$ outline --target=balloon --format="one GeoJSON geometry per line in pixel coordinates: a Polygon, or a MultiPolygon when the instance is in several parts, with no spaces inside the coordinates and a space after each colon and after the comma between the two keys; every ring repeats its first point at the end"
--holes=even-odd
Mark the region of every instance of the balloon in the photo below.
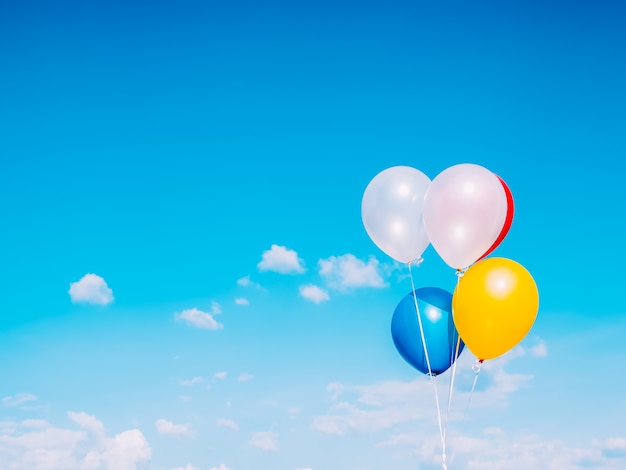
{"type": "Polygon", "coordinates": [[[459,280],[453,296],[454,323],[462,339],[475,356],[481,360],[492,359],[503,354],[518,344],[529,332],[536,318],[539,304],[538,289],[532,276],[521,264],[506,258],[493,257],[484,259],[473,264],[459,280]]]}
{"type": "Polygon", "coordinates": [[[506,221],[508,211],[507,194],[500,179],[492,172],[481,166],[473,164],[459,164],[448,168],[439,174],[430,184],[425,197],[423,211],[423,223],[431,244],[443,260],[450,266],[457,269],[466,268],[483,256],[494,244],[501,234],[506,221]]]}
{"type": "Polygon", "coordinates": [[[422,212],[424,197],[431,180],[420,171],[414,168],[406,166],[395,166],[382,171],[373,178],[365,189],[362,200],[361,211],[363,223],[369,236],[378,247],[389,256],[397,261],[406,263],[420,258],[429,243],[422,219],[422,212]]]}
{"type": "MultiPolygon", "coordinates": [[[[456,357],[463,351],[464,345],[461,340],[457,355],[456,350],[459,336],[454,326],[452,315],[452,294],[442,289],[434,287],[424,287],[414,291],[416,296],[432,374],[437,375],[447,370],[453,363],[456,357]]],[[[429,373],[428,364],[426,360],[413,293],[408,293],[397,306],[392,317],[391,330],[393,341],[396,348],[405,361],[419,371],[425,374],[429,373]]]]}
{"type": "Polygon", "coordinates": [[[483,259],[496,249],[504,239],[508,233],[514,216],[514,202],[512,194],[508,186],[505,181],[498,176],[498,178],[503,186],[506,194],[507,204],[507,212],[505,222],[499,235],[495,242],[493,244],[479,259],[483,259]]]}

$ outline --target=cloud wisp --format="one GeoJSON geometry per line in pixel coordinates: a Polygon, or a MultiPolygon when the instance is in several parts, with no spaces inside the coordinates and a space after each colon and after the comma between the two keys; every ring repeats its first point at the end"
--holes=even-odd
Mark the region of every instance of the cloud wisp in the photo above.
{"type": "Polygon", "coordinates": [[[318,264],[320,276],[325,280],[328,287],[340,291],[347,291],[359,288],[382,288],[388,285],[383,278],[380,271],[380,263],[375,257],[371,257],[366,261],[361,260],[350,254],[346,254],[339,256],[332,256],[328,258],[319,260],[318,264]]]}
{"type": "Polygon", "coordinates": [[[232,430],[236,431],[240,430],[238,425],[235,421],[228,419],[222,419],[224,418],[216,420],[216,424],[219,428],[220,427],[228,428],[232,430]]]}
{"type": "Polygon", "coordinates": [[[278,435],[273,432],[255,432],[252,436],[249,442],[251,445],[265,451],[278,451],[277,441],[278,435]]]}
{"type": "Polygon", "coordinates": [[[203,377],[197,376],[190,379],[184,379],[179,381],[179,384],[184,387],[191,387],[196,384],[202,383],[206,380],[203,377]]]}
{"type": "Polygon", "coordinates": [[[244,287],[250,287],[258,289],[262,289],[260,284],[256,282],[251,280],[251,279],[250,275],[239,278],[237,281],[237,285],[244,287]]]}
{"type": "Polygon", "coordinates": [[[17,407],[29,402],[36,401],[38,397],[32,393],[22,392],[12,396],[7,396],[2,398],[2,405],[5,407],[17,407]]]}
{"type": "MultiPolygon", "coordinates": [[[[428,420],[434,423],[437,418],[432,385],[426,377],[422,376],[410,382],[398,381],[386,381],[368,385],[351,386],[336,382],[328,384],[327,391],[331,396],[332,403],[328,413],[316,416],[310,426],[326,434],[370,433],[392,428],[401,423],[428,420]],[[432,407],[424,407],[423,403],[433,403],[432,407]]],[[[508,405],[510,395],[520,390],[532,379],[531,375],[507,372],[504,367],[510,360],[527,355],[526,349],[519,347],[511,352],[511,358],[496,359],[483,365],[483,374],[488,374],[488,380],[482,382],[486,384],[472,392],[470,385],[474,377],[471,367],[475,358],[470,354],[463,355],[459,358],[454,391],[454,401],[458,403],[468,403],[471,398],[472,408],[504,407],[508,405]]],[[[447,387],[439,386],[439,399],[442,404],[447,402],[447,387]]],[[[450,415],[451,419],[463,419],[463,413],[458,411],[450,415]]]]}
{"type": "Polygon", "coordinates": [[[238,382],[247,382],[253,379],[255,377],[251,374],[247,373],[242,373],[237,377],[238,382]]]}
{"type": "Polygon", "coordinates": [[[194,436],[194,432],[189,424],[174,424],[173,422],[163,419],[158,419],[155,424],[156,430],[161,434],[162,434],[174,437],[185,437],[190,438],[194,436]]]}
{"type": "Polygon", "coordinates": [[[210,312],[203,311],[197,308],[191,308],[175,314],[175,319],[197,328],[209,330],[218,330],[223,328],[223,324],[219,323],[213,316],[221,313],[221,309],[218,304],[214,302],[212,307],[212,311],[210,312]]]}

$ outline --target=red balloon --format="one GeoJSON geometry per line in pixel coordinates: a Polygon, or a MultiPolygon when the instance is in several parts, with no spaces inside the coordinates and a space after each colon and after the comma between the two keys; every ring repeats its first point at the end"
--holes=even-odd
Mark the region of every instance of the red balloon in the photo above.
{"type": "Polygon", "coordinates": [[[499,246],[506,236],[511,226],[514,214],[514,202],[512,194],[508,186],[503,179],[496,175],[501,183],[505,192],[507,201],[507,212],[504,224],[500,233],[498,237],[492,245],[477,261],[484,258],[494,251],[497,246],[499,246]]]}

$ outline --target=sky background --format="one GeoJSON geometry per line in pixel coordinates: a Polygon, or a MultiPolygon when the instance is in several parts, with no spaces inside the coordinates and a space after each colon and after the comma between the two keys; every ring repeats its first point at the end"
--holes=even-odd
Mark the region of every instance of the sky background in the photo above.
{"type": "MultiPolygon", "coordinates": [[[[0,3],[0,467],[9,470],[406,470],[441,468],[441,448],[432,383],[402,360],[391,340],[390,319],[397,304],[411,289],[406,269],[380,251],[365,233],[360,212],[362,193],[375,174],[397,164],[415,167],[430,177],[457,163],[477,163],[500,175],[510,187],[517,208],[509,234],[493,255],[513,259],[528,269],[539,287],[541,309],[530,333],[515,350],[484,364],[468,408],[475,359],[467,349],[458,361],[447,439],[449,469],[626,469],[625,308],[624,304],[623,161],[626,151],[626,4],[617,1],[407,2],[158,1],[2,2],[0,3]]],[[[454,290],[456,276],[430,246],[414,276],[416,285],[454,290]]],[[[445,402],[450,373],[437,379],[437,388],[445,402]]]]}

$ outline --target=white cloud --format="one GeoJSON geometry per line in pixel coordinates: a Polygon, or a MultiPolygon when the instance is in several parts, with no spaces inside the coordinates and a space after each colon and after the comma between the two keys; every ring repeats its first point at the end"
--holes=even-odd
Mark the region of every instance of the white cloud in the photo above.
{"type": "MultiPolygon", "coordinates": [[[[343,435],[353,431],[367,433],[390,428],[399,423],[419,420],[428,417],[427,410],[408,404],[405,399],[395,405],[389,404],[383,407],[379,407],[370,410],[368,406],[362,407],[357,404],[345,402],[334,403],[328,414],[315,417],[311,427],[324,433],[329,434],[343,435]]],[[[382,386],[394,388],[399,396],[405,395],[404,389],[416,396],[424,396],[424,391],[421,383],[387,383],[382,386]]]]}
{"type": "MultiPolygon", "coordinates": [[[[328,413],[316,416],[311,427],[327,434],[369,433],[391,428],[398,424],[425,420],[436,422],[436,407],[434,401],[433,385],[425,376],[421,376],[412,382],[388,381],[369,385],[349,386],[338,383],[329,384],[327,390],[331,396],[332,403],[328,413]],[[433,406],[422,406],[431,402],[433,406]]],[[[471,366],[475,358],[469,354],[464,354],[458,359],[455,382],[454,401],[460,403],[471,403],[472,408],[490,408],[507,406],[510,394],[517,392],[533,378],[529,375],[508,373],[503,367],[507,361],[497,359],[484,363],[480,374],[489,380],[484,388],[470,392],[474,376],[471,366]]],[[[445,386],[439,386],[440,403],[447,401],[447,381],[445,386]]],[[[462,413],[457,410],[451,410],[450,419],[458,419],[462,413]]]]}
{"type": "Polygon", "coordinates": [[[236,431],[239,430],[237,423],[232,420],[226,419],[218,419],[216,423],[217,427],[224,427],[229,428],[236,431]]]}
{"type": "Polygon", "coordinates": [[[187,466],[181,467],[180,466],[178,467],[173,468],[170,470],[200,470],[197,468],[190,464],[185,465],[187,466]]]}
{"type": "Polygon", "coordinates": [[[50,427],[50,423],[44,420],[38,419],[29,419],[22,421],[21,425],[24,427],[33,428],[43,428],[50,427]]]}
{"type": "Polygon", "coordinates": [[[159,433],[171,436],[178,437],[193,437],[193,432],[190,425],[186,424],[175,424],[171,422],[164,419],[158,419],[156,422],[156,428],[159,433]]]}
{"type": "MultiPolygon", "coordinates": [[[[586,468],[600,468],[604,470],[617,470],[626,467],[626,452],[619,454],[607,452],[613,440],[594,441],[587,447],[570,446],[560,440],[546,440],[534,435],[508,435],[501,431],[496,433],[485,430],[482,436],[470,436],[454,433],[450,434],[447,443],[447,462],[455,468],[475,470],[518,470],[534,468],[547,469],[563,469],[582,470],[586,468]]],[[[440,439],[438,435],[414,433],[392,435],[388,440],[377,443],[376,447],[392,447],[409,449],[413,458],[417,456],[420,462],[436,465],[441,465],[442,460],[440,439]]],[[[625,438],[615,438],[620,441],[625,438]]]]}
{"type": "Polygon", "coordinates": [[[216,379],[223,379],[227,376],[227,372],[223,371],[213,374],[216,379]]]}
{"type": "Polygon", "coordinates": [[[599,442],[594,442],[594,446],[598,447],[602,450],[602,454],[606,457],[624,459],[622,460],[626,461],[626,437],[620,437],[618,438],[609,438],[603,441],[599,442]]]}
{"type": "Polygon", "coordinates": [[[504,432],[501,428],[497,427],[487,427],[489,428],[485,428],[483,432],[486,435],[492,435],[499,436],[504,434],[504,432]]]}
{"type": "Polygon", "coordinates": [[[81,468],[88,469],[98,469],[102,468],[109,469],[136,469],[141,463],[146,462],[151,459],[151,450],[142,433],[138,429],[128,430],[117,435],[106,444],[103,450],[95,450],[90,452],[85,459],[85,462],[81,468]]]}
{"type": "Polygon", "coordinates": [[[223,328],[223,325],[216,321],[211,313],[202,311],[196,308],[191,308],[175,314],[175,319],[179,321],[183,321],[198,328],[210,330],[217,330],[223,328]]]}
{"type": "Polygon", "coordinates": [[[278,436],[272,432],[258,432],[254,433],[250,441],[250,444],[255,447],[268,451],[274,451],[278,450],[276,441],[278,436]]]}
{"type": "Polygon", "coordinates": [[[211,304],[211,314],[215,315],[223,313],[222,312],[221,307],[219,303],[215,301],[212,301],[211,304]]]}
{"type": "MultiPolygon", "coordinates": [[[[520,344],[516,346],[510,351],[496,359],[495,363],[501,366],[519,358],[529,356],[533,358],[543,358],[548,356],[548,350],[545,341],[540,339],[537,343],[530,347],[520,344]]],[[[495,361],[489,361],[484,364],[491,364],[495,361]]]]}
{"type": "Polygon", "coordinates": [[[0,467],[15,470],[59,470],[137,470],[151,459],[152,451],[142,433],[137,429],[124,431],[113,437],[104,436],[104,425],[94,417],[83,413],[70,412],[68,415],[72,421],[78,425],[79,429],[65,429],[43,424],[40,420],[24,421],[21,426],[17,426],[12,435],[0,435],[0,467]]]}
{"type": "Polygon", "coordinates": [[[234,470],[230,467],[225,466],[227,465],[222,464],[218,466],[220,467],[212,467],[208,470],[234,470]]]}
{"type": "Polygon", "coordinates": [[[610,438],[605,440],[603,444],[601,444],[605,449],[614,450],[619,450],[626,451],[626,439],[625,437],[621,437],[619,438],[610,438]]]}
{"type": "Polygon", "coordinates": [[[2,397],[2,405],[6,407],[16,407],[28,402],[35,401],[37,400],[37,397],[31,393],[22,392],[12,396],[2,397]]]}
{"type": "Polygon", "coordinates": [[[379,261],[374,257],[370,257],[368,261],[366,262],[357,258],[351,254],[347,254],[340,256],[332,256],[326,259],[322,259],[318,261],[320,275],[326,280],[328,286],[334,289],[342,291],[358,288],[367,287],[381,288],[387,286],[379,271],[379,261]]]}
{"type": "Polygon", "coordinates": [[[258,289],[262,288],[260,284],[251,280],[250,276],[245,276],[237,280],[237,284],[244,287],[253,287],[258,289]]]}
{"type": "Polygon", "coordinates": [[[244,298],[237,298],[236,297],[235,302],[236,305],[245,306],[249,305],[249,303],[248,299],[244,298]]]}
{"type": "Polygon", "coordinates": [[[237,284],[241,286],[248,286],[252,283],[251,282],[250,276],[245,276],[243,277],[242,277],[237,280],[237,284]]]}
{"type": "Polygon", "coordinates": [[[532,357],[546,357],[548,354],[547,346],[545,342],[546,341],[542,341],[535,345],[530,348],[530,353],[532,357]]]}
{"type": "Polygon", "coordinates": [[[79,281],[71,283],[70,284],[69,294],[73,303],[85,303],[103,305],[110,304],[114,299],[112,290],[108,286],[103,278],[95,274],[89,273],[82,277],[79,281]]]}
{"type": "Polygon", "coordinates": [[[262,260],[256,265],[260,271],[272,271],[284,274],[291,273],[301,273],[305,272],[304,263],[298,256],[296,251],[289,249],[284,246],[273,244],[270,249],[262,253],[262,260]]]}
{"type": "Polygon", "coordinates": [[[300,295],[304,298],[309,300],[317,304],[330,299],[328,292],[313,284],[309,284],[300,287],[299,289],[300,295]]]}
{"type": "Polygon", "coordinates": [[[17,430],[20,425],[21,424],[14,421],[10,421],[6,420],[8,421],[0,421],[0,434],[12,434],[17,430]]]}
{"type": "Polygon", "coordinates": [[[104,427],[102,423],[97,419],[93,416],[87,414],[83,412],[78,413],[74,412],[68,412],[68,417],[82,428],[89,431],[95,435],[100,436],[104,435],[104,427]]]}
{"type": "Polygon", "coordinates": [[[194,377],[191,379],[184,380],[180,380],[179,383],[182,386],[186,387],[190,387],[196,384],[201,383],[205,380],[203,378],[198,376],[199,377],[194,377]]]}

